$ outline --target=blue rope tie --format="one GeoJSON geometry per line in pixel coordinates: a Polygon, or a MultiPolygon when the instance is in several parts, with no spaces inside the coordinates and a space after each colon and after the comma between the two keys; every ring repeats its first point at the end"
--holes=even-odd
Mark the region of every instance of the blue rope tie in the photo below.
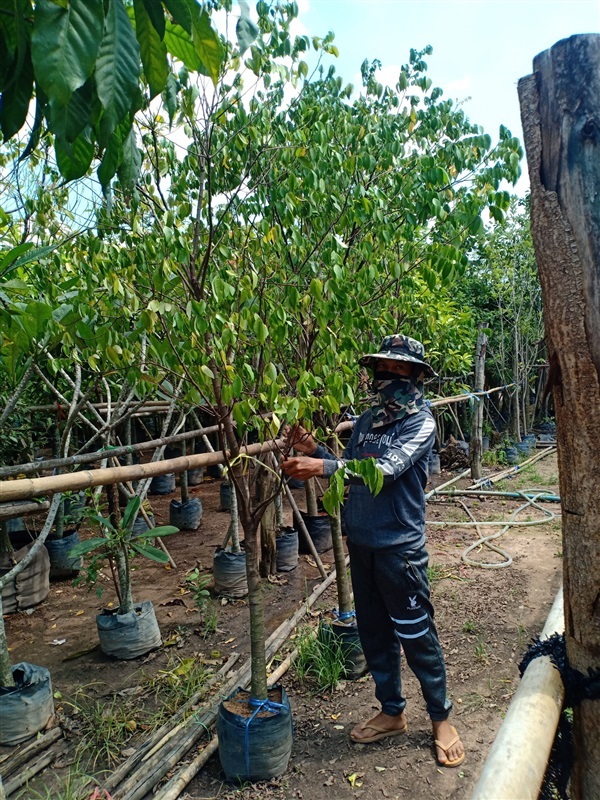
{"type": "Polygon", "coordinates": [[[250,724],[261,710],[269,711],[274,713],[278,713],[286,707],[282,704],[267,700],[259,700],[251,697],[248,701],[249,706],[256,708],[248,719],[245,725],[245,741],[244,745],[245,757],[246,775],[250,776],[250,757],[249,728],[250,724]]]}
{"type": "Polygon", "coordinates": [[[333,614],[336,618],[343,622],[356,617],[356,612],[353,610],[345,612],[340,612],[336,609],[333,609],[333,614]]]}

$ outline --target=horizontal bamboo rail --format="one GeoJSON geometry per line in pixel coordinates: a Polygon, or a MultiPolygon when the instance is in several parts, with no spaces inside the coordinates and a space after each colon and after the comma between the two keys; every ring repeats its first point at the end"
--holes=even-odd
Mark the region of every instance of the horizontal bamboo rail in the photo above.
{"type": "MultiPolygon", "coordinates": [[[[548,656],[541,656],[530,662],[523,676],[492,746],[470,800],[537,800],[543,780],[564,700],[564,688],[560,674],[548,656]]],[[[563,591],[561,587],[557,595],[548,617],[540,638],[545,639],[556,633],[564,632],[563,591]]]]}
{"type": "MultiPolygon", "coordinates": [[[[216,451],[212,453],[198,454],[144,464],[81,471],[73,473],[37,478],[27,478],[0,482],[0,503],[33,498],[59,492],[72,491],[159,476],[173,472],[177,473],[197,468],[226,463],[230,456],[228,452],[216,451]]],[[[269,452],[282,449],[284,445],[283,438],[255,444],[239,448],[242,456],[258,457],[269,452]]]]}
{"type": "Polygon", "coordinates": [[[0,467],[0,478],[15,475],[25,475],[70,466],[96,462],[108,458],[114,458],[129,454],[155,449],[164,445],[168,445],[214,433],[219,431],[219,425],[214,425],[207,427],[185,432],[153,440],[95,451],[90,453],[83,453],[62,458],[58,458],[35,462],[29,462],[18,465],[4,467],[0,467]]]}

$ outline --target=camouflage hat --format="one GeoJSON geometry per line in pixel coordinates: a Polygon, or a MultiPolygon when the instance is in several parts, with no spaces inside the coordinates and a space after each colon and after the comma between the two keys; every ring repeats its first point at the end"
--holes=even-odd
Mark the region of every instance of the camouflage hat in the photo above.
{"type": "Polygon", "coordinates": [[[422,365],[425,373],[429,377],[436,377],[436,374],[430,365],[425,362],[425,350],[422,343],[412,338],[402,334],[396,334],[385,337],[382,342],[378,353],[368,354],[362,357],[359,361],[359,365],[374,368],[376,365],[376,359],[387,359],[405,361],[422,365]]]}

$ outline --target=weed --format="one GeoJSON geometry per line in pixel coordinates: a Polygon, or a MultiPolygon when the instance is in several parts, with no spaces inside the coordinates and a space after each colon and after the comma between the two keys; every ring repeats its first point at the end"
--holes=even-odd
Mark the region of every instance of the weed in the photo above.
{"type": "Polygon", "coordinates": [[[518,624],[517,628],[518,638],[518,650],[521,651],[524,649],[526,639],[528,636],[528,629],[524,626],[522,624],[518,624]]]}
{"type": "Polygon", "coordinates": [[[479,636],[477,643],[474,650],[476,659],[482,663],[488,663],[488,651],[487,646],[482,636],[479,636]]]}
{"type": "Polygon", "coordinates": [[[486,705],[487,699],[482,694],[475,692],[464,695],[463,694],[461,707],[465,713],[472,713],[481,709],[486,705]]]}
{"type": "Polygon", "coordinates": [[[466,620],[462,627],[462,633],[477,633],[479,630],[479,624],[471,620],[466,620]]]}
{"type": "Polygon", "coordinates": [[[210,593],[206,587],[211,581],[211,576],[207,574],[201,575],[199,569],[195,568],[186,574],[185,579],[186,588],[190,591],[193,597],[195,606],[202,615],[204,613],[210,601],[210,593]]]}
{"type": "Polygon", "coordinates": [[[153,717],[153,727],[158,727],[193,695],[200,691],[206,683],[209,675],[204,664],[198,658],[179,658],[175,657],[169,661],[166,669],[160,670],[154,675],[147,679],[147,687],[160,703],[161,708],[153,717]]]}
{"type": "Polygon", "coordinates": [[[217,630],[218,618],[218,614],[210,598],[210,591],[206,588],[213,578],[208,574],[201,574],[197,567],[186,574],[185,581],[185,586],[191,593],[193,597],[195,605],[201,616],[203,623],[203,638],[206,638],[217,630]]]}
{"type": "MultiPolygon", "coordinates": [[[[52,774],[53,783],[60,783],[60,787],[44,785],[40,790],[33,789],[28,783],[15,796],[15,800],[56,800],[59,796],[61,800],[80,800],[91,792],[91,786],[98,780],[79,768],[79,764],[69,767],[65,776],[58,779],[56,770],[52,774]]],[[[44,781],[48,783],[48,773],[44,771],[44,781]]]]}
{"type": "Polygon", "coordinates": [[[79,690],[74,697],[74,702],[70,703],[75,712],[81,737],[76,750],[77,759],[90,757],[92,766],[96,767],[98,763],[111,766],[118,762],[127,743],[134,735],[142,722],[140,714],[140,706],[123,701],[115,695],[94,699],[79,690]]]}
{"type": "Polygon", "coordinates": [[[296,675],[301,682],[314,681],[316,694],[327,690],[334,691],[342,679],[346,677],[346,669],[342,641],[331,629],[327,629],[327,634],[322,633],[324,629],[320,628],[316,635],[314,630],[309,626],[301,628],[296,639],[296,647],[298,651],[298,655],[294,663],[296,675]]]}
{"type": "Polygon", "coordinates": [[[439,564],[430,562],[427,568],[427,575],[430,586],[432,587],[439,583],[443,580],[449,578],[454,577],[450,569],[439,564]]]}

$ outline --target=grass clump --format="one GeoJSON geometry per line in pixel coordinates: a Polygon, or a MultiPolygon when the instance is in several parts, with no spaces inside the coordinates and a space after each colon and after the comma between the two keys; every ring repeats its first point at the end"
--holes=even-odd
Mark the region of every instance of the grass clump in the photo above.
{"type": "Polygon", "coordinates": [[[341,639],[328,627],[326,634],[324,626],[320,625],[317,631],[309,626],[301,628],[296,638],[296,647],[299,653],[294,663],[296,676],[301,683],[312,684],[316,693],[327,691],[334,691],[342,680],[347,676],[344,653],[341,639]]]}

